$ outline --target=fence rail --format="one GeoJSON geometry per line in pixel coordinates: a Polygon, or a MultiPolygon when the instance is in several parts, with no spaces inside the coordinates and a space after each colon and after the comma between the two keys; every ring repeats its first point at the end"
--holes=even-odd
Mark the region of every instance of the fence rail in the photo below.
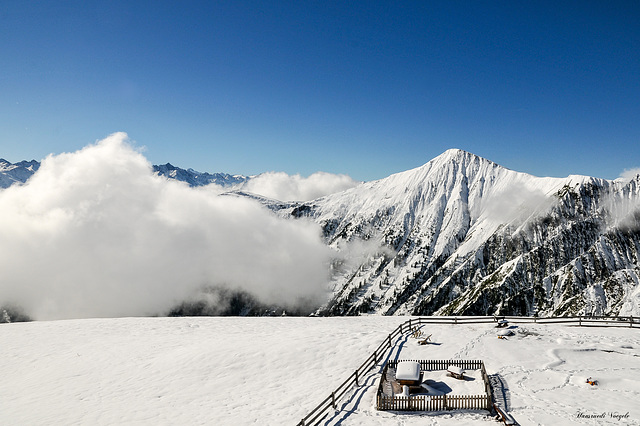
{"type": "Polygon", "coordinates": [[[406,360],[388,360],[387,365],[391,368],[397,368],[397,363],[405,361],[419,362],[421,371],[430,371],[445,370],[452,365],[460,367],[467,370],[476,369],[481,369],[484,364],[482,360],[459,360],[461,359],[453,360],[406,360]]]}
{"type": "MultiPolygon", "coordinates": [[[[362,365],[357,369],[335,390],[299,422],[297,426],[306,426],[317,425],[328,414],[337,407],[337,401],[349,391],[353,385],[359,386],[361,378],[365,376],[368,371],[384,358],[386,351],[392,348],[394,340],[406,333],[410,334],[413,328],[425,324],[472,324],[493,323],[501,319],[505,319],[515,324],[522,323],[551,324],[562,324],[574,326],[595,327],[627,327],[640,329],[640,317],[626,316],[584,316],[562,317],[546,317],[490,316],[447,316],[445,317],[425,317],[413,318],[402,323],[385,338],[372,355],[368,357],[362,365]]],[[[489,389],[488,395],[492,394],[489,389]]]]}
{"type": "Polygon", "coordinates": [[[450,395],[428,396],[423,395],[409,396],[392,396],[378,395],[377,400],[377,408],[381,410],[412,411],[444,411],[461,409],[482,410],[488,410],[491,405],[491,398],[487,395],[450,395]]]}

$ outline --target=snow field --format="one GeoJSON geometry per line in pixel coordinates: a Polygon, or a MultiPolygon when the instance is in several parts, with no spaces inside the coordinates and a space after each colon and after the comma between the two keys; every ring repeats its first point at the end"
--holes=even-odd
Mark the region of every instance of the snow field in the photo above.
{"type": "Polygon", "coordinates": [[[0,330],[0,378],[0,425],[101,425],[124,424],[134,425],[159,424],[192,425],[295,424],[336,386],[346,378],[377,346],[385,334],[388,322],[380,327],[358,326],[347,318],[337,318],[327,321],[309,318],[136,318],[80,320],[3,324],[0,330]]]}
{"type": "MultiPolygon", "coordinates": [[[[7,425],[250,425],[295,425],[352,373],[405,318],[369,316],[322,318],[211,318],[133,318],[77,320],[7,324],[0,325],[0,424],[7,425]]],[[[497,330],[491,325],[422,325],[434,343],[423,346],[407,334],[398,340],[385,359],[483,359],[489,375],[499,375],[505,384],[504,394],[508,410],[521,425],[640,424],[640,334],[637,329],[587,328],[532,324],[512,326],[516,334],[505,340],[497,339],[497,330]],[[587,376],[598,380],[599,385],[593,387],[585,383],[587,376]],[[584,417],[605,414],[603,420],[584,417]],[[629,414],[623,418],[610,417],[629,414]]],[[[377,412],[374,405],[381,364],[361,379],[362,383],[338,402],[338,411],[322,423],[328,425],[490,425],[497,423],[484,412],[428,413],[377,412]]]]}

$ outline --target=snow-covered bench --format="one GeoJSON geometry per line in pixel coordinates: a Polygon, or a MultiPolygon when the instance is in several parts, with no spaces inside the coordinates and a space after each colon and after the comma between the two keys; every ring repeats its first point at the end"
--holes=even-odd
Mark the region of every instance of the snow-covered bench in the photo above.
{"type": "Polygon", "coordinates": [[[447,372],[453,377],[457,379],[464,380],[464,371],[461,367],[450,365],[449,365],[447,369],[447,372]]]}

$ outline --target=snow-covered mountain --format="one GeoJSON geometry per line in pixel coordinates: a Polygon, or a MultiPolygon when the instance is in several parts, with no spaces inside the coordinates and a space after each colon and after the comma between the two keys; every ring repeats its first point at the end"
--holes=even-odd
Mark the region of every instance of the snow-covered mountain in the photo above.
{"type": "MultiPolygon", "coordinates": [[[[232,175],[224,173],[215,173],[199,172],[192,169],[183,169],[169,163],[162,165],[153,165],[153,171],[158,175],[188,183],[191,187],[204,186],[213,183],[225,187],[230,187],[241,184],[249,180],[250,177],[239,175],[232,175]]],[[[27,161],[23,161],[13,164],[6,160],[0,158],[0,188],[6,188],[16,183],[24,183],[39,169],[40,164],[37,160],[27,161]]]]}
{"type": "Polygon", "coordinates": [[[17,182],[23,183],[32,175],[37,171],[40,166],[40,163],[34,160],[30,161],[23,161],[13,164],[4,159],[0,158],[0,188],[6,188],[17,182]]]}
{"type": "Polygon", "coordinates": [[[206,172],[202,173],[194,170],[190,168],[185,170],[174,166],[169,163],[162,165],[154,165],[153,168],[154,172],[161,176],[188,183],[191,187],[204,186],[213,183],[225,187],[229,187],[243,183],[250,179],[249,177],[238,175],[232,175],[224,173],[215,173],[211,174],[206,172]]]}
{"type": "Polygon", "coordinates": [[[290,204],[284,208],[272,205],[284,217],[307,217],[321,224],[326,242],[342,254],[333,264],[333,298],[320,312],[332,315],[353,315],[361,313],[426,315],[435,314],[509,314],[528,315],[613,314],[640,315],[640,263],[640,175],[629,182],[613,181],[582,176],[562,178],[541,178],[509,170],[469,152],[449,150],[421,167],[306,203],[290,204]]]}
{"type": "MultiPolygon", "coordinates": [[[[324,240],[338,253],[331,267],[331,300],[318,311],[328,315],[356,315],[362,313],[393,315],[463,315],[467,314],[566,315],[575,314],[640,315],[640,175],[629,181],[614,181],[582,176],[562,178],[541,178],[510,170],[468,152],[452,149],[418,168],[370,182],[308,202],[288,203],[239,191],[226,194],[254,199],[288,220],[313,220],[322,227],[324,240]]],[[[154,166],[155,173],[196,186],[216,183],[232,189],[250,177],[200,173],[167,165],[154,166]]],[[[4,187],[27,180],[40,166],[36,161],[12,164],[0,159],[0,183],[4,187]]]]}

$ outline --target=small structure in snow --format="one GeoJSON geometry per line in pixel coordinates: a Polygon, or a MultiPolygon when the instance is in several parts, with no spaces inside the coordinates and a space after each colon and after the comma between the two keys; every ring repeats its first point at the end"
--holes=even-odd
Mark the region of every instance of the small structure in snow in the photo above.
{"type": "Polygon", "coordinates": [[[497,332],[497,334],[499,338],[503,338],[507,336],[510,336],[514,334],[512,330],[508,329],[502,329],[497,332]]]}
{"type": "Polygon", "coordinates": [[[490,410],[492,404],[491,389],[488,377],[483,362],[479,360],[404,360],[398,361],[390,360],[386,363],[381,376],[376,397],[376,409],[381,410],[408,411],[442,411],[449,412],[453,410],[490,410]],[[459,381],[454,375],[464,379],[459,381]]]}
{"type": "Polygon", "coordinates": [[[430,339],[432,335],[432,333],[425,338],[417,342],[421,345],[425,345],[429,343],[430,343],[430,339]]]}
{"type": "Polygon", "coordinates": [[[404,361],[398,363],[396,370],[396,380],[400,385],[415,386],[419,386],[422,380],[422,376],[419,362],[411,361],[404,361]]]}
{"type": "Polygon", "coordinates": [[[497,321],[497,323],[496,327],[500,328],[504,328],[508,326],[508,321],[505,319],[501,319],[497,321]]]}
{"type": "Polygon", "coordinates": [[[595,380],[590,377],[588,379],[587,377],[586,383],[590,384],[590,385],[594,386],[598,384],[597,380],[595,380]]]}
{"type": "Polygon", "coordinates": [[[464,380],[464,371],[461,367],[452,365],[448,365],[447,372],[453,377],[460,380],[464,380]]]}
{"type": "Polygon", "coordinates": [[[403,385],[402,388],[402,394],[400,394],[404,397],[409,397],[410,395],[410,390],[409,386],[405,385],[403,385]]]}
{"type": "Polygon", "coordinates": [[[423,333],[420,327],[416,326],[411,329],[411,337],[416,338],[416,339],[421,337],[423,334],[423,333]]]}

